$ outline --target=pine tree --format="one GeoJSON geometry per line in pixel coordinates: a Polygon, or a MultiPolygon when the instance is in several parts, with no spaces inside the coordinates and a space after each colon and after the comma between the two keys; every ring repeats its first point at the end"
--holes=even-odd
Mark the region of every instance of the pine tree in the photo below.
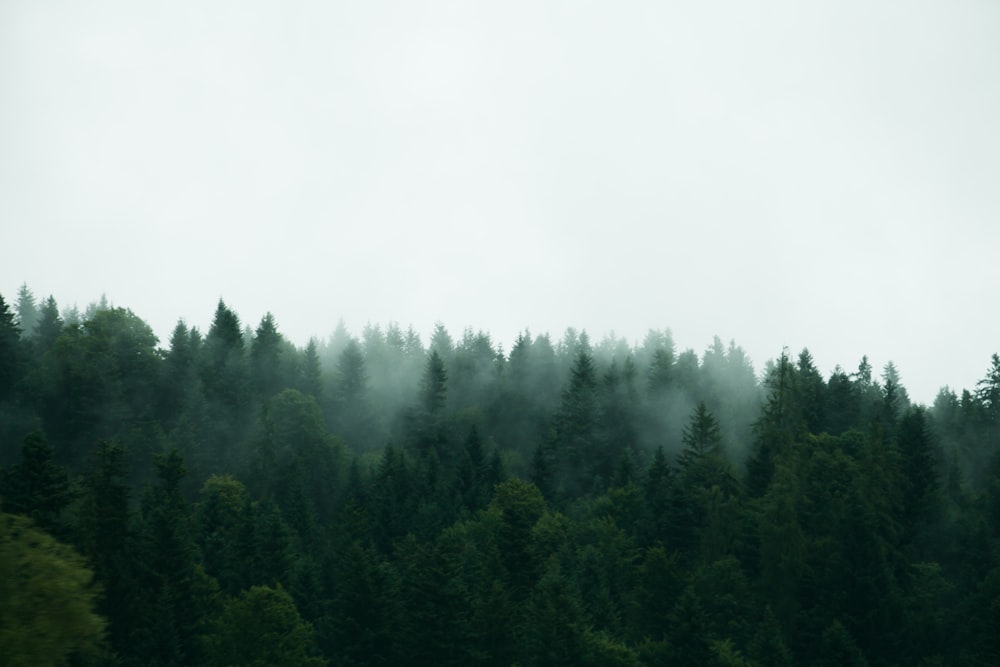
{"type": "Polygon", "coordinates": [[[205,637],[205,664],[210,667],[225,667],[231,665],[242,665],[248,667],[322,667],[328,663],[317,654],[313,627],[302,619],[292,597],[279,585],[275,588],[254,586],[226,602],[221,613],[205,637]]]}
{"type": "Polygon", "coordinates": [[[325,405],[325,399],[323,388],[321,366],[315,338],[311,338],[308,343],[303,353],[303,362],[299,388],[304,393],[311,396],[321,405],[325,405]]]}
{"type": "Polygon", "coordinates": [[[927,423],[925,409],[918,407],[912,407],[906,413],[899,424],[898,447],[902,472],[904,478],[902,494],[903,516],[910,538],[930,515],[937,503],[936,495],[939,485],[939,462],[927,423]]]}
{"type": "Polygon", "coordinates": [[[597,380],[592,357],[586,349],[581,349],[576,355],[570,378],[563,392],[561,404],[555,420],[555,438],[552,451],[557,458],[557,492],[575,497],[592,490],[591,462],[595,460],[597,453],[596,421],[597,411],[597,380]]]}
{"type": "Polygon", "coordinates": [[[97,609],[109,622],[109,637],[112,648],[122,655],[128,655],[128,642],[132,621],[132,610],[143,596],[137,588],[134,575],[135,559],[139,558],[130,522],[129,500],[130,492],[127,484],[123,450],[120,446],[101,439],[92,455],[91,470],[84,475],[78,523],[83,553],[94,566],[96,579],[104,590],[97,609]]]}
{"type": "Polygon", "coordinates": [[[255,332],[250,352],[251,379],[258,396],[263,400],[267,400],[283,388],[281,368],[284,339],[278,331],[273,315],[268,312],[262,319],[255,332]]]}
{"type": "Polygon", "coordinates": [[[680,454],[678,462],[682,470],[686,470],[708,456],[720,454],[721,442],[721,432],[718,422],[708,410],[704,401],[700,401],[692,415],[689,424],[683,428],[683,438],[684,448],[680,454]]]}
{"type": "Polygon", "coordinates": [[[17,321],[23,337],[31,337],[39,319],[39,315],[38,306],[35,297],[25,282],[22,284],[18,291],[16,308],[17,310],[17,321]]]}
{"type": "Polygon", "coordinates": [[[24,361],[20,339],[21,335],[21,330],[16,323],[14,315],[10,310],[2,295],[0,295],[0,402],[13,396],[16,382],[20,380],[24,361]]]}
{"type": "Polygon", "coordinates": [[[43,354],[50,349],[62,331],[64,323],[55,300],[51,294],[42,304],[40,309],[37,323],[33,331],[34,342],[39,355],[43,354]]]}
{"type": "Polygon", "coordinates": [[[141,506],[143,550],[140,560],[139,584],[144,593],[142,607],[136,609],[135,629],[131,643],[135,655],[141,656],[152,665],[194,664],[198,655],[198,634],[202,620],[197,599],[197,581],[194,557],[194,546],[190,537],[188,507],[181,494],[181,482],[186,473],[182,458],[175,449],[165,455],[154,458],[158,483],[147,490],[141,506]]]}
{"type": "Polygon", "coordinates": [[[66,470],[53,462],[53,450],[44,435],[36,431],[25,437],[21,450],[21,463],[3,472],[0,492],[3,502],[3,510],[8,513],[25,515],[31,518],[45,531],[56,536],[66,536],[66,527],[61,514],[73,498],[66,470]]]}

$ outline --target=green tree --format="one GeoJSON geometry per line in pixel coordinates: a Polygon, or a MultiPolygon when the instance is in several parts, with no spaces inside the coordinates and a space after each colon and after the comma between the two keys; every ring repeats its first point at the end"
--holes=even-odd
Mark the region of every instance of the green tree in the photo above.
{"type": "Polygon", "coordinates": [[[273,315],[268,312],[262,318],[255,332],[250,351],[250,358],[251,380],[258,396],[263,400],[267,400],[283,388],[282,355],[284,343],[284,339],[278,331],[273,315]]]}
{"type": "Polygon", "coordinates": [[[103,590],[98,606],[99,612],[108,619],[110,645],[123,656],[129,652],[128,640],[132,625],[132,611],[142,595],[136,585],[134,573],[136,561],[140,556],[136,550],[135,536],[131,527],[129,505],[130,491],[127,483],[123,449],[118,445],[101,439],[91,456],[91,468],[83,477],[79,517],[76,523],[82,551],[94,568],[96,578],[103,590]]]}
{"type": "Polygon", "coordinates": [[[355,339],[351,338],[346,343],[337,360],[332,391],[332,431],[357,451],[370,451],[381,445],[381,430],[375,422],[375,416],[370,398],[369,383],[365,359],[361,346],[355,339]]]}
{"type": "Polygon", "coordinates": [[[312,626],[301,618],[293,600],[280,586],[275,588],[255,586],[226,602],[221,613],[204,638],[206,665],[224,667],[239,665],[246,667],[322,667],[328,663],[318,655],[312,626]]]}
{"type": "Polygon", "coordinates": [[[23,371],[24,357],[20,339],[21,331],[15,320],[15,316],[10,310],[2,295],[0,295],[0,402],[12,397],[16,382],[21,379],[21,375],[23,371]]]}
{"type": "Polygon", "coordinates": [[[26,518],[0,513],[0,657],[0,661],[11,667],[27,667],[68,665],[73,654],[96,653],[103,637],[106,622],[94,612],[97,590],[92,581],[92,573],[74,551],[33,526],[26,518]]]}
{"type": "Polygon", "coordinates": [[[50,349],[62,331],[64,324],[54,297],[50,295],[41,305],[37,322],[33,331],[35,346],[39,354],[43,354],[50,349]]]}
{"type": "Polygon", "coordinates": [[[523,610],[522,624],[518,639],[524,666],[574,666],[583,664],[588,656],[589,629],[581,602],[569,579],[563,575],[558,559],[553,556],[548,561],[523,610]]]}
{"type": "Polygon", "coordinates": [[[683,430],[683,438],[684,448],[680,454],[678,462],[683,471],[688,469],[707,456],[721,454],[721,431],[717,420],[708,410],[704,401],[700,401],[688,424],[683,430]]]}
{"type": "Polygon", "coordinates": [[[322,372],[316,339],[311,337],[302,355],[302,367],[299,388],[303,393],[310,395],[321,405],[325,405],[325,397],[323,389],[322,372]]]}
{"type": "Polygon", "coordinates": [[[591,490],[593,485],[592,464],[597,458],[596,416],[598,412],[597,379],[592,356],[586,348],[581,348],[576,354],[569,381],[563,390],[561,404],[555,418],[553,448],[556,459],[556,493],[558,498],[570,497],[575,498],[591,490]]]}
{"type": "Polygon", "coordinates": [[[788,453],[796,431],[796,423],[793,406],[792,368],[787,355],[787,350],[783,350],[778,362],[767,373],[765,384],[769,392],[761,415],[754,424],[754,440],[747,463],[746,488],[751,497],[758,497],[764,494],[773,477],[777,460],[788,453]]]}
{"type": "Polygon", "coordinates": [[[33,334],[39,318],[38,306],[34,295],[25,282],[18,289],[16,309],[18,326],[21,330],[21,335],[25,337],[29,337],[33,334]]]}
{"type": "Polygon", "coordinates": [[[194,663],[198,656],[197,636],[204,616],[197,598],[199,582],[194,560],[194,546],[190,538],[188,506],[181,493],[181,482],[186,473],[182,459],[175,449],[165,455],[155,457],[157,484],[148,488],[141,502],[141,535],[143,546],[138,572],[140,589],[144,591],[143,605],[138,608],[132,644],[134,654],[152,665],[178,665],[194,663]]]}
{"type": "Polygon", "coordinates": [[[21,462],[2,472],[0,488],[4,512],[25,515],[32,518],[44,531],[61,536],[65,533],[65,525],[61,515],[72,499],[68,476],[65,469],[53,463],[53,451],[43,433],[36,431],[25,437],[21,450],[21,462]]]}
{"type": "Polygon", "coordinates": [[[818,660],[814,663],[819,667],[867,667],[868,661],[848,631],[840,622],[835,620],[823,633],[818,660]]]}
{"type": "Polygon", "coordinates": [[[939,486],[939,460],[926,419],[925,409],[918,407],[911,407],[904,415],[899,425],[898,446],[903,477],[902,502],[905,528],[910,539],[939,504],[936,496],[939,486]]]}

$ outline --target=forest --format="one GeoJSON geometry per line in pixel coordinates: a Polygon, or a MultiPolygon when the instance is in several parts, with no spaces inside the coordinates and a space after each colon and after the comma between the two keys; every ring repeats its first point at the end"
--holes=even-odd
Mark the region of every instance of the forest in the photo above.
{"type": "Polygon", "coordinates": [[[164,343],[134,311],[98,301],[81,312],[35,296],[26,285],[0,304],[0,661],[5,665],[208,665],[770,666],[999,665],[1000,661],[1000,356],[985,359],[983,379],[960,393],[944,387],[930,407],[912,402],[894,365],[874,370],[866,357],[822,375],[808,351],[775,350],[775,358],[756,369],[740,346],[715,339],[701,352],[676,349],[669,330],[651,330],[640,344],[570,329],[557,339],[524,331],[506,351],[486,332],[469,329],[454,335],[440,324],[427,341],[397,324],[368,324],[357,337],[341,326],[326,339],[295,347],[269,313],[252,327],[220,299],[207,332],[180,321],[164,343]]]}

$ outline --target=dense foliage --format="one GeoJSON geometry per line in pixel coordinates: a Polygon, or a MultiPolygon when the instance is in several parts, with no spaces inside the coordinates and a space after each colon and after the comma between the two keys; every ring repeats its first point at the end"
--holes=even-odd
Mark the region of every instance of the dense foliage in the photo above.
{"type": "Polygon", "coordinates": [[[16,664],[217,665],[938,665],[1000,665],[1000,359],[995,355],[982,382],[958,395],[944,388],[932,406],[913,405],[891,363],[878,378],[866,358],[850,373],[838,368],[824,379],[806,350],[793,359],[784,353],[757,374],[740,347],[715,340],[702,355],[675,349],[668,331],[653,331],[637,346],[610,337],[596,344],[572,329],[558,341],[524,333],[506,353],[485,333],[466,330],[457,341],[440,325],[426,346],[412,330],[368,325],[357,339],[340,327],[327,341],[300,349],[286,341],[270,313],[250,329],[221,300],[207,333],[179,322],[164,347],[135,313],[103,303],[61,314],[51,296],[39,304],[25,286],[12,306],[0,297],[0,538],[0,651],[16,664]]]}

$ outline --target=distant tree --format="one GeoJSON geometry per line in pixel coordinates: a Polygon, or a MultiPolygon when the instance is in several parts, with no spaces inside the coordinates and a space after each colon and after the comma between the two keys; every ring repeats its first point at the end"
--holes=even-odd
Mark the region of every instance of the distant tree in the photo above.
{"type": "Polygon", "coordinates": [[[903,514],[908,533],[912,532],[924,523],[938,503],[935,495],[939,486],[939,461],[926,418],[926,411],[920,407],[910,407],[902,418],[899,425],[898,444],[902,473],[904,477],[902,493],[903,514]]]}
{"type": "Polygon", "coordinates": [[[444,447],[447,440],[445,414],[448,385],[448,376],[441,358],[433,349],[427,359],[419,390],[418,404],[414,419],[413,433],[417,450],[422,456],[433,452],[438,456],[445,455],[444,447]]]}
{"type": "Polygon", "coordinates": [[[141,430],[157,417],[157,401],[160,385],[161,357],[156,347],[157,339],[148,324],[129,310],[120,308],[99,311],[82,325],[68,325],[43,358],[41,368],[41,412],[47,434],[57,446],[56,458],[74,468],[81,468],[86,454],[99,438],[115,438],[131,446],[127,448],[136,467],[153,447],[154,436],[141,430]]]}
{"type": "Polygon", "coordinates": [[[421,406],[428,415],[438,415],[444,407],[447,393],[447,376],[442,359],[436,350],[432,350],[429,356],[421,384],[421,406]]]}
{"type": "Polygon", "coordinates": [[[776,365],[768,372],[765,382],[768,394],[762,413],[754,425],[754,439],[747,465],[746,487],[750,496],[760,496],[764,494],[773,476],[777,459],[787,452],[794,437],[796,427],[793,408],[792,370],[787,354],[787,350],[783,350],[776,365]]]}
{"type": "Polygon", "coordinates": [[[303,362],[299,389],[305,393],[311,396],[321,405],[325,405],[325,399],[323,388],[322,375],[317,343],[315,338],[311,338],[303,352],[303,362]]]}
{"type": "Polygon", "coordinates": [[[558,457],[557,478],[562,481],[557,484],[557,489],[561,488],[560,493],[575,497],[592,489],[591,466],[596,457],[597,439],[596,427],[597,407],[597,378],[592,357],[586,349],[581,349],[576,355],[570,378],[563,391],[561,403],[555,419],[555,430],[554,453],[558,457]]]}
{"type": "Polygon", "coordinates": [[[18,290],[16,307],[17,313],[17,321],[23,337],[31,337],[39,319],[39,315],[38,306],[34,295],[28,287],[26,283],[23,283],[18,290]]]}
{"type": "Polygon", "coordinates": [[[812,356],[808,350],[804,348],[800,354],[793,378],[798,416],[804,423],[806,431],[810,433],[817,433],[821,432],[826,423],[826,384],[815,366],[812,356]]]}
{"type": "Polygon", "coordinates": [[[595,453],[595,457],[590,464],[592,476],[598,481],[602,490],[612,483],[617,467],[637,455],[639,448],[639,418],[638,414],[639,394],[636,384],[637,371],[632,357],[628,356],[620,368],[614,360],[601,379],[598,389],[598,411],[596,427],[596,436],[600,442],[595,453]]]}
{"type": "Polygon", "coordinates": [[[860,428],[864,425],[859,422],[859,414],[860,408],[859,397],[849,376],[838,366],[831,376],[827,384],[826,430],[833,435],[838,435],[852,428],[860,428]]]}
{"type": "Polygon", "coordinates": [[[697,406],[688,425],[683,428],[683,438],[684,448],[680,454],[678,462],[681,468],[686,470],[703,458],[710,455],[721,454],[721,432],[718,422],[708,410],[703,400],[697,406]]]}
{"type": "Polygon", "coordinates": [[[255,332],[250,352],[251,379],[258,395],[265,401],[283,388],[281,371],[283,339],[278,330],[272,313],[267,313],[262,319],[255,332]]]}
{"type": "Polygon", "coordinates": [[[62,331],[64,323],[55,300],[51,295],[41,304],[37,322],[33,331],[37,351],[40,355],[49,350],[62,331]]]}
{"type": "Polygon", "coordinates": [[[991,358],[991,365],[985,377],[977,383],[975,397],[981,406],[986,421],[992,427],[1000,427],[1000,355],[994,353],[991,358]]]}
{"type": "Polygon", "coordinates": [[[13,394],[16,381],[20,379],[24,361],[22,348],[20,342],[21,330],[16,323],[14,315],[10,310],[2,295],[0,295],[0,401],[10,398],[13,394]]]}
{"type": "Polygon", "coordinates": [[[358,451],[365,451],[373,449],[382,444],[378,436],[369,391],[369,379],[366,368],[366,363],[360,344],[354,339],[350,339],[345,344],[337,362],[332,393],[333,403],[333,417],[331,421],[333,432],[358,451]]]}

